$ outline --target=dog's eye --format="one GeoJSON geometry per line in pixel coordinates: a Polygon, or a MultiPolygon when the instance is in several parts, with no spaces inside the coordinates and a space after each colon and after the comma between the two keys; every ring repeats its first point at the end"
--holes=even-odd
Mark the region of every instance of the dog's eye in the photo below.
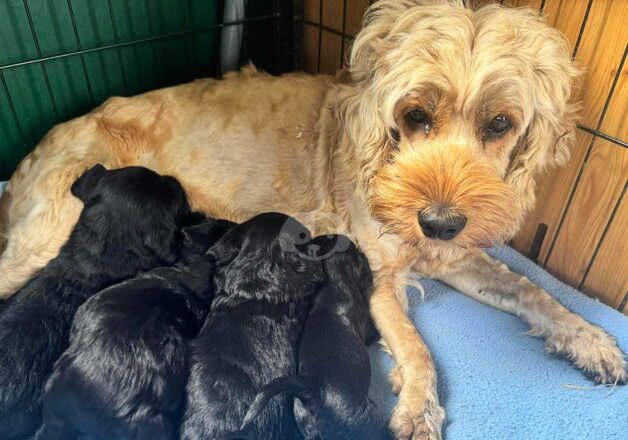
{"type": "Polygon", "coordinates": [[[503,115],[498,115],[486,125],[485,130],[487,137],[492,138],[499,137],[505,134],[512,126],[512,124],[509,118],[503,115]]]}
{"type": "Polygon", "coordinates": [[[423,130],[427,135],[432,127],[432,122],[430,117],[424,110],[419,108],[414,108],[416,109],[411,110],[405,114],[405,118],[406,122],[412,129],[417,130],[423,130]]]}

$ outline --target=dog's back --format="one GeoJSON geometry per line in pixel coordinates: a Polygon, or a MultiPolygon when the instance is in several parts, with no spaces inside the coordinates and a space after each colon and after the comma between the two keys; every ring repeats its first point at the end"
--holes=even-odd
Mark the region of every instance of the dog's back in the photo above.
{"type": "MultiPolygon", "coordinates": [[[[280,376],[296,374],[296,344],[307,314],[309,298],[323,279],[323,271],[320,262],[303,260],[293,248],[299,232],[310,234],[301,224],[280,214],[264,214],[231,230],[212,249],[218,264],[215,277],[216,295],[211,311],[198,337],[191,345],[191,370],[187,388],[187,404],[181,431],[182,440],[219,438],[239,427],[250,404],[263,385],[280,376]]],[[[253,431],[258,439],[294,439],[299,437],[292,412],[291,400],[286,397],[272,403],[264,416],[257,419],[253,431]]]]}

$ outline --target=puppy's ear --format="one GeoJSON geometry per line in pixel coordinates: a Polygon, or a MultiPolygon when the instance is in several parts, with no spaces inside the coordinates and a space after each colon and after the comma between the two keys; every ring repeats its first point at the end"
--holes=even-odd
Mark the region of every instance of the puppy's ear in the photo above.
{"type": "Polygon", "coordinates": [[[358,250],[356,246],[350,242],[349,248],[343,252],[335,252],[327,258],[323,260],[323,266],[327,276],[330,281],[341,289],[350,290],[358,289],[358,294],[368,302],[373,288],[373,284],[372,275],[368,260],[364,254],[358,250]]]}
{"type": "Polygon", "coordinates": [[[181,228],[193,227],[200,224],[210,219],[203,214],[199,212],[193,211],[184,216],[181,222],[181,228]]]}
{"type": "Polygon", "coordinates": [[[345,252],[336,252],[322,262],[326,274],[331,283],[344,292],[351,292],[357,305],[352,309],[357,314],[354,318],[360,333],[366,345],[371,345],[379,338],[379,334],[370,315],[369,308],[369,302],[373,289],[373,283],[371,270],[366,256],[361,252],[357,248],[352,242],[345,252]]]}
{"type": "Polygon", "coordinates": [[[150,250],[153,254],[157,256],[159,260],[165,264],[173,264],[177,258],[177,231],[175,227],[171,228],[172,229],[162,227],[161,230],[156,230],[152,233],[147,234],[144,240],[144,246],[150,250]]]}
{"type": "Polygon", "coordinates": [[[198,223],[193,225],[184,227],[181,231],[183,238],[183,248],[188,251],[199,253],[203,253],[224,235],[234,224],[232,222],[221,220],[206,219],[202,223],[198,223]]]}
{"type": "Polygon", "coordinates": [[[207,253],[209,256],[213,257],[217,266],[223,266],[228,264],[235,259],[240,251],[240,246],[237,242],[236,237],[234,229],[222,236],[223,237],[209,249],[207,253]]]}
{"type": "Polygon", "coordinates": [[[97,164],[82,174],[71,186],[71,193],[76,197],[85,202],[89,197],[93,189],[97,184],[100,179],[107,171],[101,164],[97,164]]]}

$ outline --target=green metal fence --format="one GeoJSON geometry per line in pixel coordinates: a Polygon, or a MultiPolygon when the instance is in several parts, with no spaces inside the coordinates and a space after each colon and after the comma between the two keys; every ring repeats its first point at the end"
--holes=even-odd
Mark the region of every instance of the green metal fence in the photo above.
{"type": "MultiPolygon", "coordinates": [[[[84,113],[112,95],[126,96],[163,86],[214,74],[221,27],[235,23],[220,23],[222,2],[217,0],[0,0],[0,180],[7,179],[17,164],[54,124],[84,113]]],[[[273,55],[267,40],[277,28],[280,2],[259,0],[251,2],[245,23],[254,27],[255,35],[253,50],[266,50],[261,59],[273,55]]],[[[249,48],[245,56],[256,58],[249,48]]]]}

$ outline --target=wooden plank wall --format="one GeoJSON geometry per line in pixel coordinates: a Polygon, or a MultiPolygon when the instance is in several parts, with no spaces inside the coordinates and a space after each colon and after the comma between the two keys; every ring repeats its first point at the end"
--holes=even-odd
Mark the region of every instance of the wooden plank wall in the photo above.
{"type": "MultiPolygon", "coordinates": [[[[628,198],[625,194],[628,181],[628,69],[625,62],[628,46],[628,0],[504,0],[500,2],[507,7],[530,7],[539,11],[549,23],[563,32],[569,41],[576,61],[586,72],[579,91],[584,109],[571,159],[566,167],[551,172],[541,177],[538,183],[538,203],[535,211],[530,214],[525,226],[512,243],[514,247],[566,282],[628,314],[628,198]]],[[[307,72],[334,73],[347,57],[353,37],[360,27],[361,17],[370,0],[303,0],[303,67],[307,72]]],[[[474,1],[476,7],[490,2],[474,1]]]]}

